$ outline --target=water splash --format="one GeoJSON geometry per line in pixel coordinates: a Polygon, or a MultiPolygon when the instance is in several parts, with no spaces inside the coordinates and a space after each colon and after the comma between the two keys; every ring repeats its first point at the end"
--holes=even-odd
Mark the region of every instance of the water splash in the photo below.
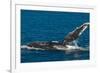
{"type": "Polygon", "coordinates": [[[73,42],[77,50],[78,47],[79,48],[78,44],[78,40],[74,40],[73,42]]]}

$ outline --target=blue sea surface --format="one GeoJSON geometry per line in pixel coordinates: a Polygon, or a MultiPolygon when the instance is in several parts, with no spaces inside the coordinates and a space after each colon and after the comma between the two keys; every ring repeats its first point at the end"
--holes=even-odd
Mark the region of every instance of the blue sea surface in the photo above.
{"type": "MultiPolygon", "coordinates": [[[[86,22],[90,22],[90,15],[89,13],[77,12],[64,12],[58,11],[60,12],[52,11],[47,11],[31,10],[21,10],[21,45],[25,45],[32,42],[38,41],[42,42],[40,41],[63,41],[65,36],[70,32],[74,30],[77,27],[81,25],[86,22]]],[[[42,50],[28,50],[27,48],[23,48],[22,50],[21,48],[21,63],[38,62],[56,61],[63,61],[72,60],[70,61],[75,60],[85,60],[89,59],[89,51],[79,51],[75,52],[67,53],[64,51],[58,51],[42,50]]],[[[89,27],[77,40],[77,42],[79,46],[87,49],[88,48],[89,50],[89,27]]]]}

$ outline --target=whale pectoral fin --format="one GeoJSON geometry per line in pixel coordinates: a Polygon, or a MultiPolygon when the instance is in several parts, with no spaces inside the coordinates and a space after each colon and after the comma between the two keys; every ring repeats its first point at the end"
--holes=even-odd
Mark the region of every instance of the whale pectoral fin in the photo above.
{"type": "Polygon", "coordinates": [[[66,45],[64,44],[68,44],[68,43],[73,41],[80,37],[81,34],[88,28],[89,24],[90,23],[84,23],[84,24],[78,27],[73,31],[69,33],[69,34],[65,36],[63,44],[66,45]]]}

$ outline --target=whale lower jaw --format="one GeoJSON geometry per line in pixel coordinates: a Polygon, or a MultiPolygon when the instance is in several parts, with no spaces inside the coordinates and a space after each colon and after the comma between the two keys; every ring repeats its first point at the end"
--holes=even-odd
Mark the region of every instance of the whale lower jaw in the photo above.
{"type": "Polygon", "coordinates": [[[22,45],[21,47],[22,48],[20,49],[25,48],[29,50],[55,50],[68,51],[73,51],[78,50],[83,51],[87,51],[89,50],[81,47],[79,47],[68,45],[66,47],[62,46],[53,46],[54,48],[53,49],[49,48],[37,48],[33,46],[34,47],[30,47],[26,45],[22,45]]]}

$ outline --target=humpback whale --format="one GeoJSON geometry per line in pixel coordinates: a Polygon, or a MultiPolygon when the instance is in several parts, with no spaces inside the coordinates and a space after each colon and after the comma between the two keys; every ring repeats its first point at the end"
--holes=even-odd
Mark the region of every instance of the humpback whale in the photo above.
{"type": "Polygon", "coordinates": [[[38,50],[68,50],[66,51],[75,50],[87,50],[85,49],[84,48],[73,45],[68,44],[74,41],[81,36],[84,31],[89,27],[89,23],[83,23],[81,26],[77,27],[76,28],[76,29],[71,32],[69,32],[69,34],[64,37],[63,41],[50,41],[44,42],[46,41],[43,42],[39,41],[30,43],[26,45],[21,46],[21,48],[35,49],[38,50]]]}

